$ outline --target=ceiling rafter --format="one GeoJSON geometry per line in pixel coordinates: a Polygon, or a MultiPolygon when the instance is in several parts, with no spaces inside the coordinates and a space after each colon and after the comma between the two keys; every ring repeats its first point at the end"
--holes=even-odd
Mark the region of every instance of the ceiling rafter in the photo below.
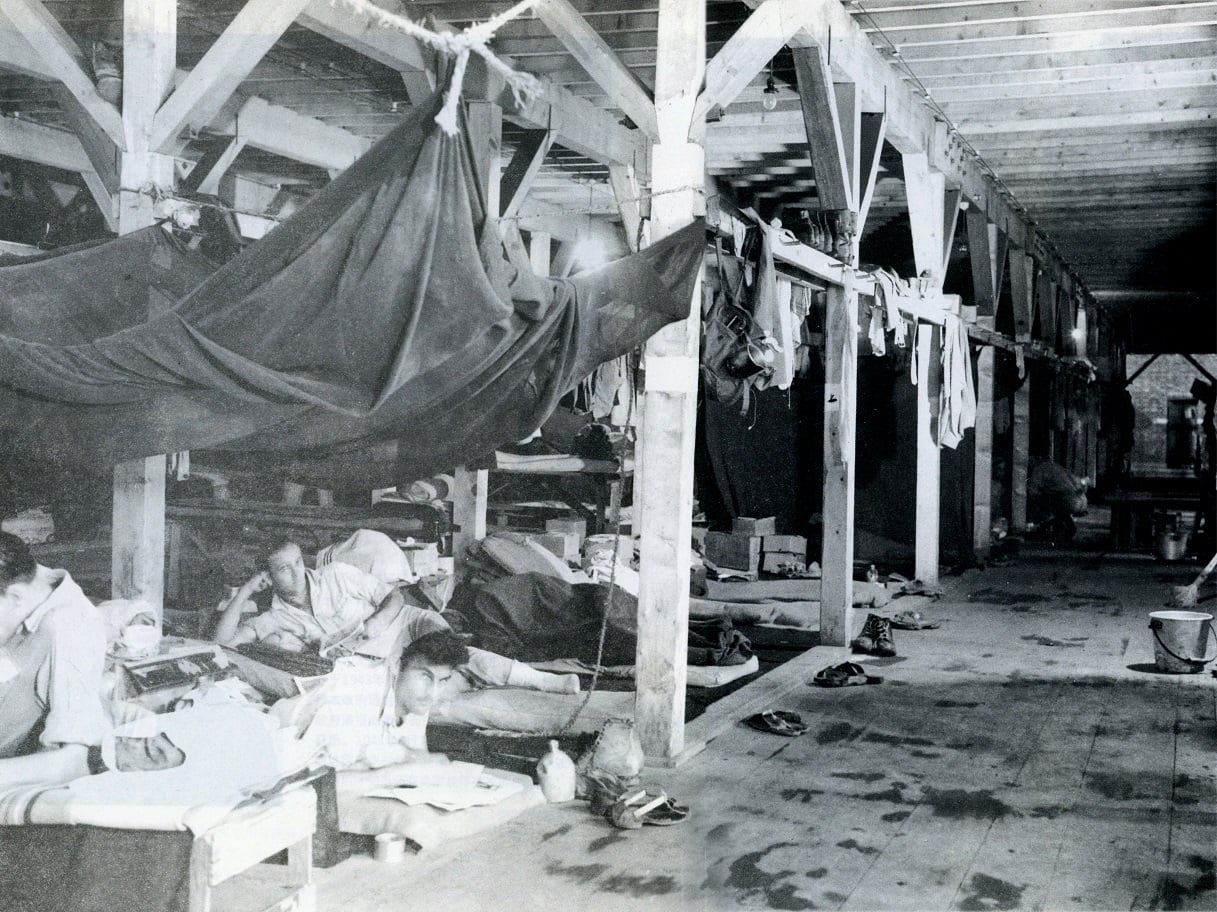
{"type": "Polygon", "coordinates": [[[652,91],[623,64],[605,41],[567,0],[542,0],[533,8],[536,14],[580,65],[631,120],[648,136],[654,139],[658,139],[658,124],[652,91]]]}
{"type": "Polygon", "coordinates": [[[92,79],[87,70],[88,64],[79,47],[40,0],[7,0],[0,14],[0,32],[7,22],[23,37],[35,56],[42,61],[42,70],[51,72],[54,78],[65,86],[81,107],[119,149],[126,149],[122,118],[117,108],[99,95],[92,79]]]}
{"type": "Polygon", "coordinates": [[[180,132],[189,125],[197,129],[210,123],[243,80],[262,59],[310,0],[248,0],[196,65],[160,106],[154,118],[150,143],[153,150],[170,151],[180,132]]]}

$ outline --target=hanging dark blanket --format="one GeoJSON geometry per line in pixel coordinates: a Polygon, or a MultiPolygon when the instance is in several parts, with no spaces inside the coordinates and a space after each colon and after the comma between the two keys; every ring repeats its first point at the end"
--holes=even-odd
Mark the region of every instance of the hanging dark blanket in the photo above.
{"type": "MultiPolygon", "coordinates": [[[[504,578],[478,586],[466,585],[459,587],[444,614],[457,630],[473,637],[473,645],[523,661],[542,661],[572,657],[593,664],[597,659],[600,630],[609,592],[607,584],[570,584],[541,574],[527,573],[504,578]]],[[[750,641],[726,620],[690,623],[688,662],[697,665],[731,665],[744,663],[752,654],[750,641]]],[[[637,600],[631,595],[616,587],[612,600],[601,665],[634,665],[637,640],[637,600]]]]}
{"type": "Polygon", "coordinates": [[[204,259],[175,245],[159,227],[28,263],[0,267],[0,459],[93,465],[184,449],[225,450],[231,460],[278,470],[301,481],[378,485],[429,475],[518,439],[540,424],[564,393],[601,363],[628,351],[663,326],[688,315],[704,242],[704,226],[697,222],[635,255],[570,280],[537,279],[510,266],[493,222],[488,222],[468,131],[447,137],[432,121],[442,99],[436,94],[288,220],[213,273],[204,259]]]}

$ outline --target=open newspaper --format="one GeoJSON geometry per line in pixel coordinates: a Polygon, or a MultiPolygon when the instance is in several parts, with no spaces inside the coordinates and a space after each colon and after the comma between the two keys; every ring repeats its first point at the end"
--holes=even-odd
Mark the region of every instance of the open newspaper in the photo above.
{"type": "Polygon", "coordinates": [[[495,804],[523,790],[524,784],[502,778],[480,765],[459,761],[441,764],[431,763],[412,764],[402,768],[402,780],[397,786],[369,791],[365,796],[396,799],[409,806],[425,804],[448,811],[495,804]]]}

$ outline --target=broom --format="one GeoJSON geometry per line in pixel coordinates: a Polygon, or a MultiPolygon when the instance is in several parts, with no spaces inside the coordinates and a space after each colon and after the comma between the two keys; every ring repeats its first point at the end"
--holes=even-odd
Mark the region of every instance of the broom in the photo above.
{"type": "Polygon", "coordinates": [[[1171,592],[1171,603],[1173,607],[1188,608],[1196,607],[1199,588],[1217,567],[1217,554],[1214,555],[1192,583],[1185,586],[1173,586],[1171,592]]]}

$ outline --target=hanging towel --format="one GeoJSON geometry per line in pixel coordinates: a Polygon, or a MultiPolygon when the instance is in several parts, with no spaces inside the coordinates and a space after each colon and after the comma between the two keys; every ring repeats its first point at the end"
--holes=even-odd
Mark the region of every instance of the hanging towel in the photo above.
{"type": "Polygon", "coordinates": [[[943,344],[941,359],[943,375],[940,393],[939,438],[940,445],[953,449],[957,447],[967,429],[975,426],[976,414],[976,397],[966,325],[954,314],[946,314],[944,321],[943,344]]]}
{"type": "Polygon", "coordinates": [[[868,337],[871,347],[872,354],[877,357],[883,357],[886,353],[886,329],[883,308],[879,301],[880,293],[878,283],[876,283],[876,304],[871,307],[869,315],[868,337]]]}
{"type": "Polygon", "coordinates": [[[775,322],[773,334],[776,340],[778,349],[775,358],[772,384],[781,390],[789,389],[794,377],[798,336],[792,310],[792,296],[793,286],[790,281],[779,278],[777,282],[777,292],[775,306],[775,322]]]}
{"type": "MultiPolygon", "coordinates": [[[[843,294],[846,304],[843,317],[846,322],[842,343],[842,377],[856,377],[857,339],[858,330],[856,302],[858,297],[853,294],[854,278],[853,270],[847,268],[843,273],[843,294]]],[[[856,393],[855,384],[842,382],[839,387],[840,408],[837,414],[839,457],[843,466],[850,463],[855,446],[856,410],[853,403],[856,393]]]]}
{"type": "Polygon", "coordinates": [[[1023,345],[1016,345],[1014,350],[1017,372],[1019,379],[1024,379],[1026,375],[1025,353],[1023,345]]]}

